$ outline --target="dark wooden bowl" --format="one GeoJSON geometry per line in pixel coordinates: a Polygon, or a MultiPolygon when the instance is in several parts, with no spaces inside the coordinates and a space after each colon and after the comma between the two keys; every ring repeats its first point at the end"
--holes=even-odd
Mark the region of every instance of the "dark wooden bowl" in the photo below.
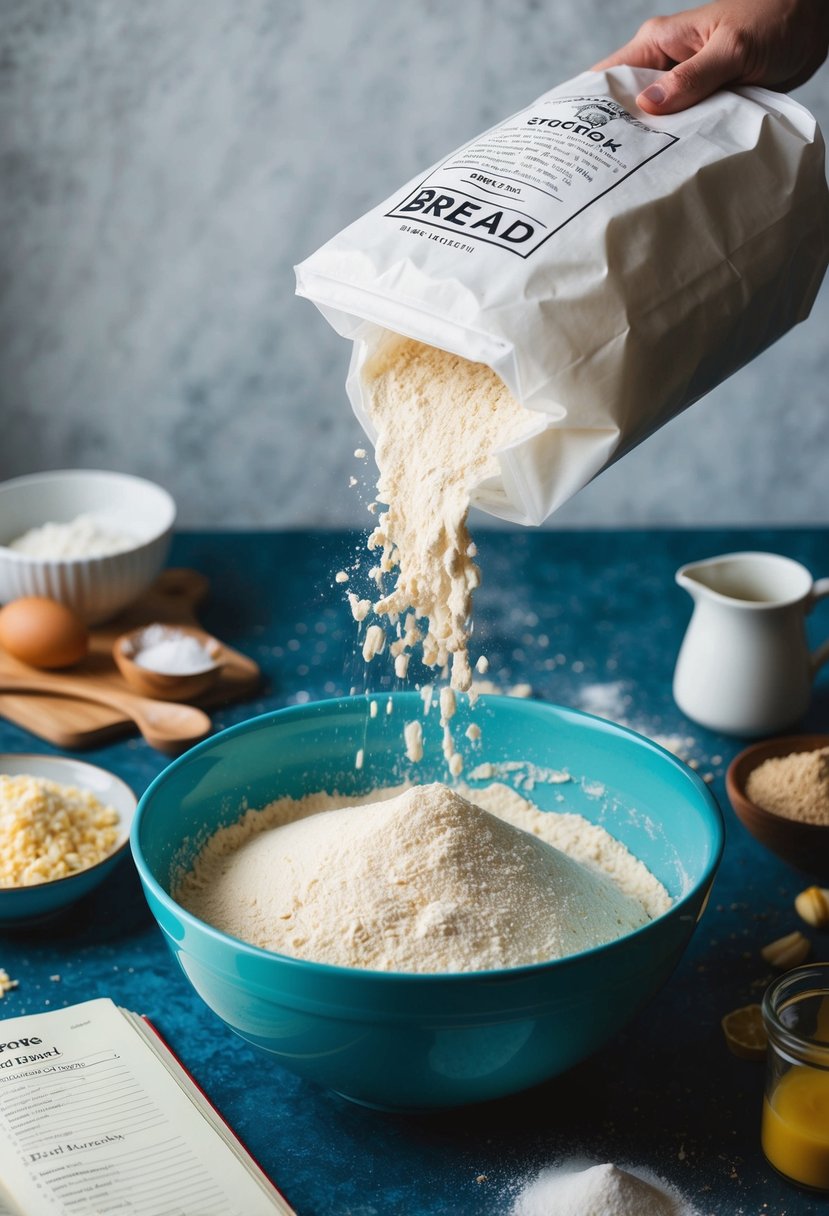
{"type": "Polygon", "coordinates": [[[777,736],[749,747],[737,755],[731,763],[726,773],[726,790],[733,809],[743,825],[761,844],[785,861],[806,873],[822,879],[829,877],[829,826],[825,826],[788,819],[763,809],[748,799],[745,793],[746,784],[751,771],[768,759],[829,746],[829,735],[777,736]]]}
{"type": "Polygon", "coordinates": [[[112,652],[114,660],[124,679],[131,689],[143,696],[161,700],[175,701],[188,704],[216,683],[225,660],[222,644],[199,627],[175,624],[168,626],[171,630],[192,635],[207,648],[215,660],[213,666],[200,672],[185,674],[171,674],[159,672],[140,666],[133,659],[140,637],[147,626],[139,627],[119,636],[113,644],[112,652]]]}

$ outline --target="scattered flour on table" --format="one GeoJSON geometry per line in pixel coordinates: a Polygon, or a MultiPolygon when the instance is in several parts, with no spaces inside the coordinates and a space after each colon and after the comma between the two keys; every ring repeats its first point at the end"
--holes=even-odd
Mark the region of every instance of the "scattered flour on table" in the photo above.
{"type": "Polygon", "coordinates": [[[614,939],[642,925],[671,906],[670,896],[646,868],[606,832],[576,815],[541,812],[505,785],[458,792],[438,784],[381,790],[355,799],[315,793],[300,800],[280,799],[260,811],[251,810],[211,838],[177,888],[176,898],[195,915],[241,940],[288,955],[351,967],[414,972],[472,971],[517,966],[561,957],[614,939]]]}
{"type": "MultiPolygon", "coordinates": [[[[702,760],[694,755],[697,744],[695,737],[674,732],[662,733],[654,729],[653,724],[642,720],[632,712],[633,696],[625,682],[620,680],[606,683],[589,683],[577,689],[575,703],[580,709],[634,730],[671,752],[694,769],[699,768],[702,760]]],[[[709,762],[713,765],[722,764],[722,756],[712,756],[709,762]]],[[[704,780],[710,780],[710,775],[706,774],[704,780]]]]}
{"type": "Polygon", "coordinates": [[[606,683],[589,683],[580,686],[577,691],[578,707],[585,711],[621,724],[625,723],[632,700],[623,681],[611,681],[606,683]]]}
{"type": "Polygon", "coordinates": [[[681,1194],[647,1171],[623,1169],[608,1163],[573,1169],[565,1166],[546,1170],[524,1187],[515,1200],[511,1216],[695,1216],[695,1211],[681,1194]]]}

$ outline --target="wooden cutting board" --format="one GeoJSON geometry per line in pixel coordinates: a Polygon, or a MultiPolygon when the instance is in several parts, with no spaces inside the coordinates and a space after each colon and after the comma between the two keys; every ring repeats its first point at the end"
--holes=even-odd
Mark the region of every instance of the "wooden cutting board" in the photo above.
{"type": "MultiPolygon", "coordinates": [[[[129,690],[112,657],[112,646],[117,637],[128,630],[155,622],[171,625],[199,625],[195,612],[209,591],[208,579],[194,570],[172,568],[164,571],[143,596],[116,618],[90,630],[90,653],[82,662],[69,669],[72,680],[82,680],[92,685],[129,690]]],[[[91,747],[134,730],[134,724],[115,709],[83,700],[37,693],[0,694],[0,715],[62,749],[77,750],[91,747]]],[[[261,683],[261,672],[255,661],[225,646],[227,661],[216,684],[195,700],[195,704],[205,707],[241,700],[253,694],[261,683]]],[[[33,670],[0,649],[0,674],[30,675],[33,670]]],[[[49,673],[60,679],[60,672],[49,673]]]]}

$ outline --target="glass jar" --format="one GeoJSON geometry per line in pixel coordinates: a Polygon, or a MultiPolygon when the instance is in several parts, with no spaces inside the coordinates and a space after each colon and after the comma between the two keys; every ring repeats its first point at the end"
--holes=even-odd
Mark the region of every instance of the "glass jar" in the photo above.
{"type": "Polygon", "coordinates": [[[829,1191],[829,963],[798,967],[784,974],[769,986],[763,998],[762,1009],[768,1040],[766,1083],[761,1132],[762,1148],[769,1163],[789,1180],[816,1191],[829,1191]]]}

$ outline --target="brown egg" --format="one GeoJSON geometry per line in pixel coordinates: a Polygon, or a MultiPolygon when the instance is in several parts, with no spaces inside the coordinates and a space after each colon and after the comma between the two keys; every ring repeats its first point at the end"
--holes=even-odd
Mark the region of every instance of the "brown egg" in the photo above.
{"type": "Polygon", "coordinates": [[[88,653],[88,636],[85,626],[69,608],[53,600],[43,597],[25,597],[10,602],[0,610],[0,645],[14,657],[36,668],[60,668],[73,665],[88,653]]]}

